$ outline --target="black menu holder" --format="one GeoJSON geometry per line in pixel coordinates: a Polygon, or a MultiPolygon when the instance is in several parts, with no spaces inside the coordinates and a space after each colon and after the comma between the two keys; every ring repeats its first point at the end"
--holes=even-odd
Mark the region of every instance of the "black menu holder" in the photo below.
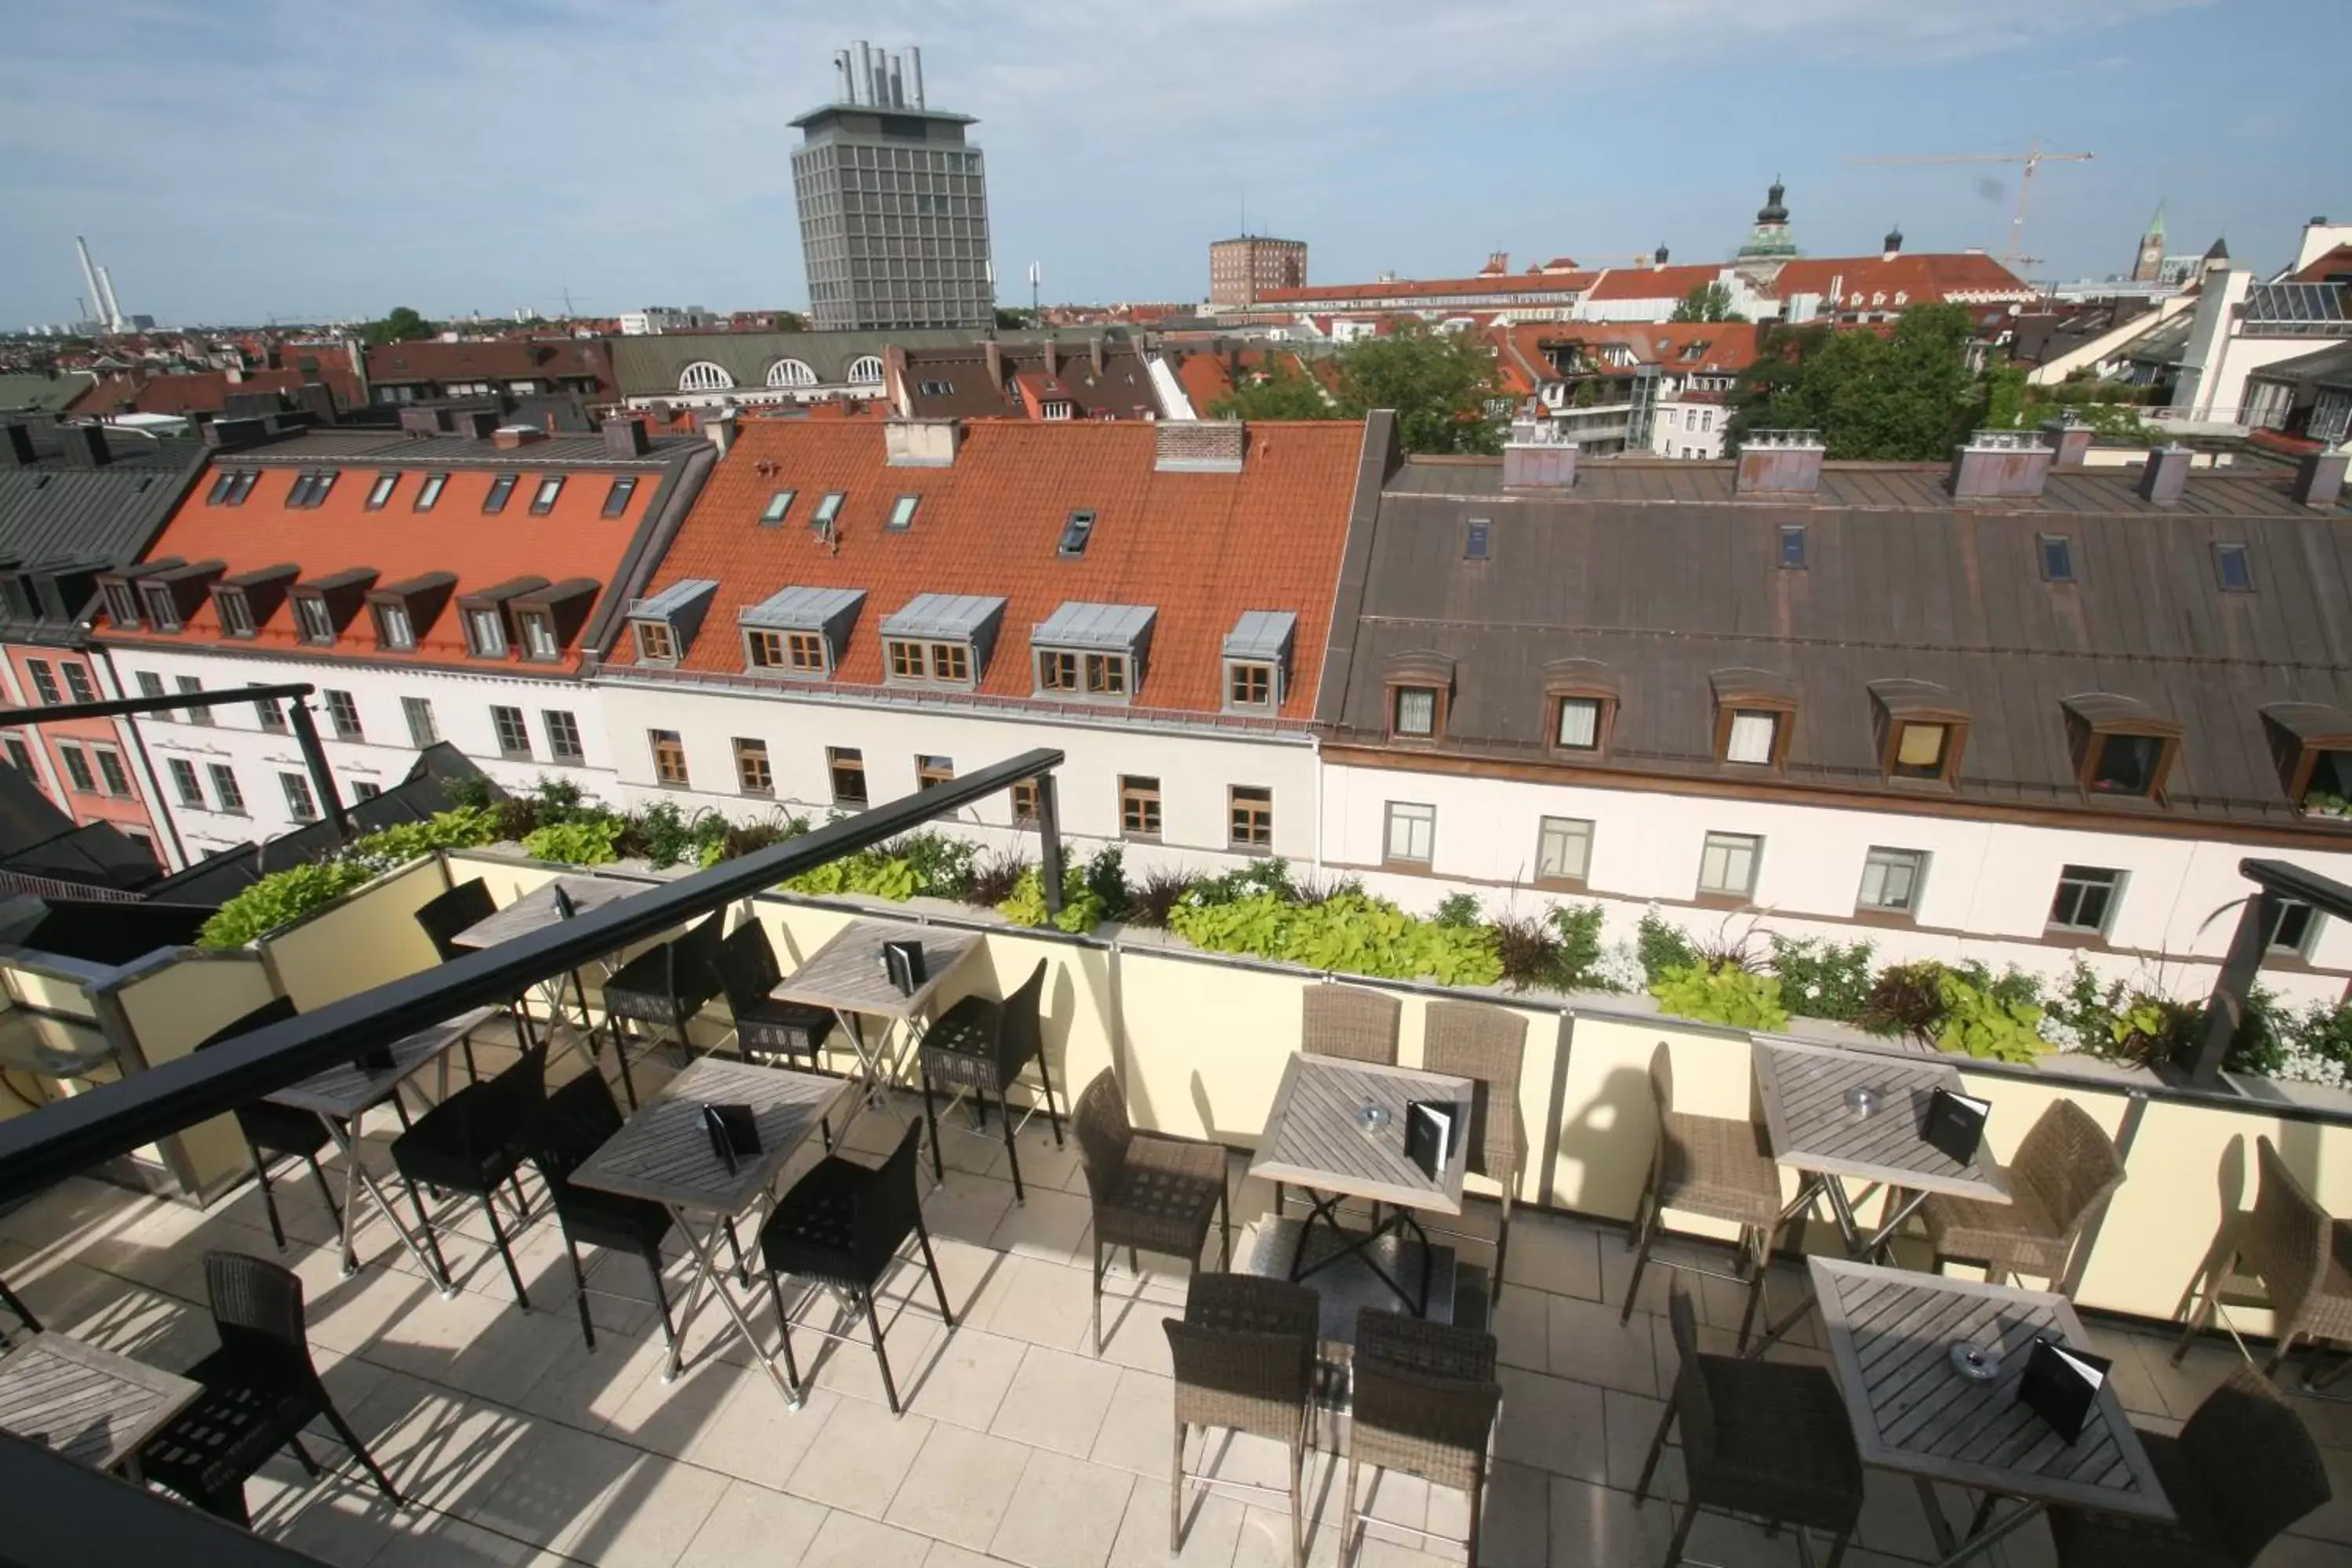
{"type": "Polygon", "coordinates": [[[575,918],[577,911],[576,905],[560,881],[552,885],[552,900],[559,920],[567,921],[575,918]]]}
{"type": "Polygon", "coordinates": [[[923,946],[919,942],[893,940],[882,943],[882,956],[888,981],[901,995],[911,995],[926,980],[928,974],[923,946]]]}
{"type": "Polygon", "coordinates": [[[704,1103],[700,1116],[714,1150],[730,1174],[738,1173],[741,1160],[759,1153],[761,1147],[754,1111],[747,1105],[704,1103]]]}
{"type": "Polygon", "coordinates": [[[1406,1107],[1405,1150],[1408,1158],[1432,1180],[1442,1181],[1450,1158],[1467,1119],[1463,1106],[1451,1101],[1412,1101],[1406,1107]]]}
{"type": "Polygon", "coordinates": [[[1959,1165],[1969,1164],[1976,1156],[1990,1110],[1990,1102],[1938,1088],[1931,1093],[1921,1132],[1926,1142],[1959,1165]]]}
{"type": "Polygon", "coordinates": [[[2078,1439],[2088,1422],[2110,1364],[2109,1359],[2065,1346],[2039,1334],[2033,1339],[2026,1365],[2019,1379],[2018,1397],[2070,1445],[2078,1439]]]}
{"type": "Polygon", "coordinates": [[[361,1052],[355,1059],[355,1063],[362,1071],[372,1074],[392,1071],[397,1064],[390,1046],[386,1045],[371,1047],[361,1052]]]}

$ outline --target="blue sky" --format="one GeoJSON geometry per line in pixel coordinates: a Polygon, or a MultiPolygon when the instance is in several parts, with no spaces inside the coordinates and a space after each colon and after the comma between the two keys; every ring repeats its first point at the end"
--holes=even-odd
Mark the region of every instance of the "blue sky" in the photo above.
{"type": "Polygon", "coordinates": [[[1591,259],[1669,244],[1678,260],[1718,259],[1737,245],[1773,174],[1786,176],[1799,244],[1815,255],[1864,252],[1895,222],[1915,248],[2003,247],[2017,186],[2013,168],[1856,165],[1866,155],[2088,149],[2096,162],[2043,166],[2026,237],[2040,276],[2103,275],[2126,268],[2149,211],[2167,199],[2173,249],[2200,249],[2222,233],[2240,259],[2276,266],[2309,215],[2352,216],[2336,106],[2352,21],[2347,0],[873,0],[854,8],[783,0],[118,0],[70,7],[12,0],[0,85],[0,325],[65,320],[81,286],[71,240],[86,234],[126,308],[176,323],[367,316],[406,302],[434,316],[562,306],[606,314],[650,303],[798,307],[805,298],[789,176],[790,118],[831,95],[831,51],[856,38],[922,45],[931,103],[980,116],[1004,294],[1025,303],[1025,266],[1041,262],[1049,300],[1194,299],[1205,292],[1205,245],[1241,222],[1308,240],[1316,281],[1468,273],[1492,250],[1591,259]]]}

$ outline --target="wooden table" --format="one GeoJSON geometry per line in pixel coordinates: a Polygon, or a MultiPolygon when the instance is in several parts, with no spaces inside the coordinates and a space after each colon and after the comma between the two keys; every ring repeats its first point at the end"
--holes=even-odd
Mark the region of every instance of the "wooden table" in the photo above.
{"type": "Polygon", "coordinates": [[[123,1468],[135,1472],[137,1455],[145,1443],[190,1405],[203,1392],[197,1383],[55,1332],[43,1332],[0,1357],[0,1428],[96,1469],[123,1468]]]}
{"type": "Polygon", "coordinates": [[[1296,1053],[1287,1061],[1250,1171],[1253,1175],[1308,1189],[1314,1205],[1292,1248],[1288,1277],[1296,1281],[1351,1257],[1368,1264],[1403,1305],[1426,1317],[1436,1256],[1413,1211],[1461,1215],[1474,1085],[1459,1077],[1296,1053]],[[1459,1133],[1443,1173],[1433,1178],[1405,1153],[1407,1107],[1412,1101],[1450,1101],[1463,1107],[1459,1133]],[[1409,1293],[1374,1257],[1372,1245],[1393,1234],[1401,1262],[1408,1230],[1421,1249],[1422,1280],[1418,1292],[1409,1293]],[[1349,1232],[1339,1223],[1337,1205],[1350,1195],[1387,1208],[1387,1215],[1366,1233],[1349,1232]],[[1336,1250],[1310,1245],[1318,1220],[1343,1238],[1336,1250]],[[1368,1132],[1358,1114],[1368,1104],[1388,1111],[1386,1125],[1368,1132]]]}
{"type": "Polygon", "coordinates": [[[620,1130],[570,1175],[572,1184],[658,1203],[668,1210],[687,1241],[697,1273],[671,1338],[664,1382],[673,1381],[682,1370],[684,1335],[706,1287],[716,1296],[766,1371],[794,1408],[802,1402],[801,1389],[764,1350],[745,1310],[727,1288],[716,1254],[716,1240],[739,1216],[752,1214],[754,1234],[773,1205],[775,1179],[809,1137],[857,1087],[849,1079],[702,1057],[691,1063],[631,1116],[620,1130]],[[732,1173],[714,1150],[700,1117],[705,1104],[742,1104],[753,1110],[761,1149],[740,1160],[732,1173]]]}
{"type": "MultiPolygon", "coordinates": [[[[471,950],[487,950],[546,929],[647,890],[647,885],[591,876],[561,875],[451,937],[453,945],[471,950]],[[572,904],[572,917],[565,917],[555,899],[559,887],[572,904]]],[[[576,969],[567,973],[579,1002],[582,1034],[574,1045],[593,1066],[595,1057],[587,1037],[593,1030],[585,988],[576,969]]],[[[563,988],[566,973],[538,983],[552,1020],[563,1017],[563,988]]]]}
{"type": "Polygon", "coordinates": [[[944,983],[982,945],[980,932],[906,922],[857,919],[830,939],[770,993],[773,999],[827,1008],[835,1013],[856,1049],[866,1090],[860,1108],[890,1109],[887,1096],[919,1037],[916,1026],[927,1014],[944,983]],[[909,994],[901,994],[888,979],[882,959],[883,943],[898,940],[922,944],[927,977],[909,994]],[[884,1026],[869,1041],[862,1019],[878,1018],[884,1026]]]}
{"type": "Polygon", "coordinates": [[[2037,1333],[2086,1351],[2091,1342],[2066,1299],[2054,1294],[1813,1257],[1808,1266],[1828,1332],[1830,1351],[1864,1463],[1913,1476],[1946,1565],[1977,1555],[2056,1503],[2161,1522],[2176,1518],[2138,1436],[2128,1422],[2110,1376],[2099,1389],[2089,1424],[2071,1446],[2017,1398],[2017,1384],[2037,1333]],[[1932,1489],[1937,1480],[1985,1494],[1969,1535],[1957,1539],[1932,1489]],[[1948,1348],[1958,1338],[2000,1352],[2002,1368],[1990,1383],[1970,1383],[1951,1367],[1948,1348]],[[2000,1497],[2020,1504],[1996,1522],[1990,1518],[2000,1497]]]}
{"type": "Polygon", "coordinates": [[[355,1245],[359,1192],[364,1189],[405,1247],[449,1299],[457,1289],[435,1249],[417,1239],[430,1232],[421,1199],[409,1189],[420,1229],[412,1234],[359,1155],[357,1124],[365,1111],[394,1098],[402,1086],[428,1065],[440,1064],[442,1099],[447,1092],[446,1054],[477,1027],[499,1015],[500,1010],[484,1005],[395,1041],[389,1048],[391,1066],[373,1068],[355,1060],[336,1066],[266,1097],[269,1101],[318,1115],[344,1159],[345,1179],[341,1229],[342,1275],[349,1278],[358,1268],[355,1245]]]}

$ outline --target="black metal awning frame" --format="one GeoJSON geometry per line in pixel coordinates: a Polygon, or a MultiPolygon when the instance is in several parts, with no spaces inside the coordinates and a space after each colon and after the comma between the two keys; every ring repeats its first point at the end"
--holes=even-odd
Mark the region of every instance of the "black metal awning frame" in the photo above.
{"type": "Polygon", "coordinates": [[[2197,1088],[2215,1088],[2232,1040],[2243,1018],[2246,1001],[2284,905],[2292,900],[2301,902],[2342,920],[2352,921],[2352,887],[2303,868],[2273,859],[2249,858],[2240,861],[2240,873],[2255,883],[2257,891],[2245,900],[2225,958],[2208,1002],[2201,1036],[2192,1052],[2185,1046],[2172,1064],[2197,1088]]]}

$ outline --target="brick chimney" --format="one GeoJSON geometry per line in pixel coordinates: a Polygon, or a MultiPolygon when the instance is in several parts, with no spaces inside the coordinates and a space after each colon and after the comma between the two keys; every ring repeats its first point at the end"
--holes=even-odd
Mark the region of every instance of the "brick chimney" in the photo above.
{"type": "Polygon", "coordinates": [[[897,344],[886,345],[883,356],[885,395],[902,416],[912,414],[912,389],[909,384],[908,363],[906,349],[897,344]]]}
{"type": "Polygon", "coordinates": [[[458,437],[478,439],[490,437],[499,426],[499,416],[495,410],[484,409],[446,410],[448,417],[445,428],[458,437]]]}
{"type": "Polygon", "coordinates": [[[548,436],[543,429],[530,426],[512,425],[497,426],[492,435],[492,442],[495,448],[503,451],[512,451],[544,441],[548,436]]]}
{"type": "Polygon", "coordinates": [[[1058,378],[1060,372],[1060,357],[1057,341],[1049,337],[1043,343],[1045,374],[1049,379],[1058,378]]]}
{"type": "Polygon", "coordinates": [[[2048,472],[2056,454],[2036,432],[1979,430],[1955,449],[1948,484],[1955,500],[1989,500],[2041,496],[2048,472]]]}
{"type": "Polygon", "coordinates": [[[2332,509],[2337,502],[2347,474],[2347,463],[2352,461],[2352,453],[2342,447],[2328,447],[2305,457],[2299,464],[2289,491],[2293,499],[2301,505],[2316,509],[2332,509]]]}
{"type": "Polygon", "coordinates": [[[1155,423],[1155,470],[1166,472],[1239,472],[1244,465],[1247,443],[1245,423],[1239,420],[1164,420],[1155,423]]]}
{"type": "Polygon", "coordinates": [[[650,448],[649,437],[644,422],[635,418],[614,418],[606,421],[602,427],[604,449],[609,454],[626,457],[639,457],[647,454],[650,448]]]}
{"type": "Polygon", "coordinates": [[[2192,449],[2176,442],[2153,449],[2147,459],[2137,488],[2140,496],[2155,504],[2168,506],[2177,503],[2184,490],[2193,459],[2192,449]]]}
{"type": "Polygon", "coordinates": [[[37,459],[28,427],[22,424],[13,422],[0,426],[0,468],[21,468],[32,466],[37,459]]]}
{"type": "Polygon", "coordinates": [[[95,468],[106,465],[111,457],[103,427],[96,424],[65,424],[58,426],[63,459],[68,466],[79,468],[95,468]]]}
{"type": "Polygon", "coordinates": [[[992,390],[1001,393],[1004,385],[1002,348],[998,340],[992,336],[983,342],[987,374],[992,390]]]}
{"type": "Polygon", "coordinates": [[[712,443],[722,458],[728,455],[738,436],[738,417],[735,410],[730,408],[711,412],[705,416],[702,423],[703,432],[712,443]]]}
{"type": "Polygon", "coordinates": [[[1089,340],[1089,356],[1094,374],[1098,376],[1105,372],[1105,347],[1103,339],[1097,335],[1089,340]]]}
{"type": "Polygon", "coordinates": [[[2094,431],[2070,413],[2045,422],[2041,428],[2056,451],[2055,464],[2062,467],[2078,467],[2083,464],[2093,443],[2094,431]]]}
{"type": "Polygon", "coordinates": [[[1818,493],[1826,448],[1817,431],[1799,429],[1753,430],[1744,439],[1738,454],[1734,493],[1770,498],[1818,493]]]}
{"type": "Polygon", "coordinates": [[[1565,490],[1573,488],[1580,448],[1576,443],[1564,437],[1558,425],[1541,414],[1532,399],[1513,421],[1503,452],[1502,481],[1507,489],[1565,490]]]}

